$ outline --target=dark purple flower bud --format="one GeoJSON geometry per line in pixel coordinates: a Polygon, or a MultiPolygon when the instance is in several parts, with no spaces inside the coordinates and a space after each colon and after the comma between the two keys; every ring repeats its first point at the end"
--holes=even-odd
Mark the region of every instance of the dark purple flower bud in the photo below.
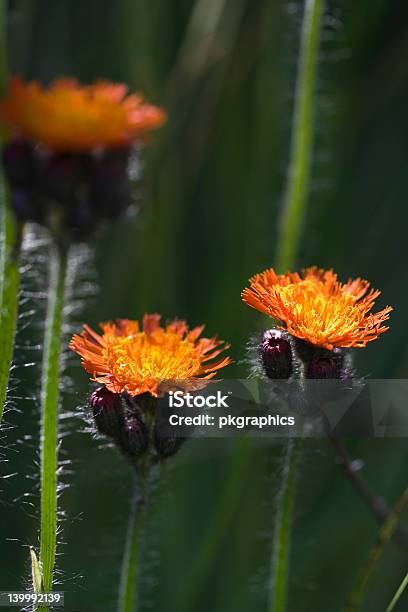
{"type": "Polygon", "coordinates": [[[16,185],[27,186],[32,182],[36,172],[35,157],[33,147],[27,142],[20,140],[14,140],[5,146],[2,153],[2,158],[5,175],[12,185],[16,185]]]}
{"type": "Polygon", "coordinates": [[[124,421],[123,409],[120,395],[110,392],[106,387],[102,386],[97,389],[91,394],[89,402],[93,412],[94,421],[98,432],[104,435],[115,438],[120,434],[124,421]]]}
{"type": "Polygon", "coordinates": [[[105,152],[101,157],[94,160],[91,171],[91,199],[94,207],[100,214],[109,218],[113,218],[119,214],[131,204],[132,198],[132,193],[131,184],[128,173],[129,153],[129,149],[118,150],[105,152]]]}
{"type": "Polygon", "coordinates": [[[157,427],[155,427],[154,432],[154,445],[156,450],[158,454],[161,458],[167,458],[175,454],[180,448],[184,442],[186,438],[176,437],[172,436],[172,437],[165,436],[159,432],[157,427]]]}
{"type": "Polygon", "coordinates": [[[272,329],[264,332],[261,345],[261,357],[264,371],[267,377],[271,379],[288,379],[291,375],[293,370],[292,351],[291,345],[286,336],[286,332],[278,330],[272,329]]]}
{"type": "Polygon", "coordinates": [[[141,419],[136,416],[131,416],[126,418],[121,429],[120,435],[117,440],[120,447],[125,456],[132,460],[137,459],[147,450],[149,443],[149,434],[146,426],[141,419]]]}
{"type": "Polygon", "coordinates": [[[76,198],[78,192],[81,188],[83,181],[84,168],[86,168],[86,160],[83,155],[67,154],[54,154],[49,157],[45,164],[41,174],[41,191],[48,197],[60,203],[72,204],[76,198]]]}
{"type": "Polygon", "coordinates": [[[328,356],[320,356],[312,359],[308,366],[307,375],[307,379],[339,379],[341,376],[341,361],[339,358],[328,356]]]}

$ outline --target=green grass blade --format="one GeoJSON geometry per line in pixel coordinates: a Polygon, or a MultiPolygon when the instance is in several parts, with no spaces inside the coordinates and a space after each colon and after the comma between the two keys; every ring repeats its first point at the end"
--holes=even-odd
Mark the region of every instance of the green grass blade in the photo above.
{"type": "MultiPolygon", "coordinates": [[[[58,426],[59,390],[61,343],[67,260],[67,254],[52,245],[50,255],[50,270],[47,314],[45,328],[41,400],[41,498],[41,515],[40,558],[43,580],[43,588],[45,592],[51,591],[52,587],[56,550],[57,512],[58,426]]],[[[39,610],[47,610],[47,607],[40,607],[39,610]]]]}
{"type": "Polygon", "coordinates": [[[300,240],[309,189],[313,143],[314,95],[317,70],[321,22],[324,4],[324,0],[306,0],[305,3],[295,97],[294,116],[288,181],[282,219],[277,248],[276,263],[278,270],[285,271],[293,266],[297,257],[299,241],[300,240]]]}
{"type": "Polygon", "coordinates": [[[270,600],[268,609],[272,612],[284,612],[287,608],[287,597],[289,569],[290,539],[293,517],[294,503],[297,472],[301,453],[302,439],[298,439],[292,438],[288,442],[282,475],[281,486],[278,501],[278,508],[275,520],[275,526],[273,544],[271,570],[270,600]]]}
{"type": "Polygon", "coordinates": [[[401,583],[398,589],[386,610],[386,612],[392,612],[400,599],[405,589],[407,588],[408,584],[408,572],[405,577],[401,583]]]}
{"type": "Polygon", "coordinates": [[[366,561],[358,575],[354,588],[345,607],[346,612],[356,612],[360,610],[365,596],[368,583],[396,529],[403,513],[408,508],[408,487],[396,504],[391,514],[380,530],[377,542],[370,552],[366,561]]]}

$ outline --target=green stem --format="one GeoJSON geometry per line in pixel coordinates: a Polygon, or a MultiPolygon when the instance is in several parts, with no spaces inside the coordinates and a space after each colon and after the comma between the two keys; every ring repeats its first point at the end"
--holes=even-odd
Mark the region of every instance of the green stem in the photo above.
{"type": "MultiPolygon", "coordinates": [[[[7,196],[3,176],[0,176],[0,241],[1,245],[0,264],[0,394],[0,426],[2,420],[12,357],[17,315],[19,284],[19,268],[18,264],[19,238],[12,215],[8,207],[7,196]]],[[[6,32],[5,21],[6,4],[5,0],[0,0],[0,96],[6,91],[7,75],[6,32]]]]}
{"type": "Polygon", "coordinates": [[[118,608],[118,612],[134,612],[136,608],[138,596],[138,587],[141,534],[144,526],[146,510],[146,499],[144,493],[144,481],[135,477],[135,484],[133,496],[131,503],[125,549],[120,578],[120,586],[118,608]],[[142,490],[139,489],[142,484],[142,490]]]}
{"type": "MultiPolygon", "coordinates": [[[[314,93],[317,70],[321,23],[324,5],[324,0],[305,0],[295,95],[293,127],[287,188],[276,252],[276,267],[280,272],[291,268],[296,260],[309,190],[313,144],[314,93]]],[[[279,497],[272,553],[269,605],[271,612],[284,612],[287,608],[287,598],[289,573],[290,537],[293,514],[296,478],[302,443],[302,439],[289,439],[287,448],[279,497]]]]}
{"type": "MultiPolygon", "coordinates": [[[[318,59],[321,19],[323,12],[324,0],[305,0],[295,97],[293,128],[287,189],[276,253],[276,267],[280,272],[292,267],[296,259],[308,194],[313,144],[313,130],[314,96],[318,59]]],[[[269,609],[274,612],[284,612],[287,608],[287,598],[289,571],[290,537],[293,514],[296,478],[302,443],[302,439],[290,439],[288,443],[282,477],[273,543],[270,586],[269,609]]]]}
{"type": "Polygon", "coordinates": [[[408,572],[405,576],[393,598],[386,610],[386,612],[392,612],[398,602],[404,591],[408,586],[408,572]]]}
{"type": "Polygon", "coordinates": [[[1,233],[0,280],[0,335],[1,339],[0,346],[0,426],[1,424],[5,405],[12,358],[17,319],[19,286],[20,282],[19,265],[20,238],[17,232],[12,214],[8,208],[4,187],[2,185],[0,196],[0,217],[1,233]]]}
{"type": "Polygon", "coordinates": [[[276,261],[277,268],[283,272],[290,268],[294,264],[297,254],[300,237],[303,224],[309,188],[313,143],[314,96],[318,59],[321,20],[325,0],[305,0],[304,11],[294,106],[294,123],[291,146],[288,181],[280,231],[278,238],[276,261]]]}
{"type": "Polygon", "coordinates": [[[357,612],[361,607],[369,580],[387,546],[391,539],[397,527],[403,513],[408,506],[408,488],[407,488],[393,509],[392,513],[384,524],[379,533],[378,539],[375,545],[370,552],[366,562],[359,574],[354,588],[345,607],[346,612],[357,612]]]}
{"type": "MultiPolygon", "coordinates": [[[[42,581],[44,592],[52,591],[53,575],[56,551],[57,503],[58,434],[59,390],[63,312],[65,296],[65,285],[67,265],[67,253],[52,244],[50,255],[50,270],[47,313],[45,328],[41,400],[41,442],[41,515],[40,558],[42,573],[42,581]]],[[[47,610],[48,606],[42,607],[38,610],[47,610]]]]}
{"type": "Polygon", "coordinates": [[[302,443],[302,438],[291,438],[288,442],[282,474],[281,486],[278,499],[278,505],[273,542],[271,569],[270,600],[268,609],[272,612],[284,612],[287,608],[287,589],[289,570],[290,542],[290,538],[293,516],[297,471],[301,453],[302,443]]]}

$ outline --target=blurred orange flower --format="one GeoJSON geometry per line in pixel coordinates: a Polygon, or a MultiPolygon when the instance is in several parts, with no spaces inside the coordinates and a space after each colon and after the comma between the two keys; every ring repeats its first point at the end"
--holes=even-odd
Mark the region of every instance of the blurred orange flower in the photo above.
{"type": "Polygon", "coordinates": [[[281,323],[280,328],[285,329],[292,335],[320,347],[331,350],[335,347],[364,347],[369,342],[375,340],[389,328],[383,324],[393,309],[389,306],[374,314],[371,311],[380,292],[370,288],[370,282],[358,278],[343,284],[338,281],[337,276],[331,269],[327,271],[316,267],[310,267],[299,273],[276,274],[272,268],[252,277],[250,281],[250,288],[246,288],[242,294],[243,301],[252,307],[276,319],[281,323]]]}
{"type": "Polygon", "coordinates": [[[8,95],[0,101],[0,122],[12,129],[20,136],[40,143],[56,151],[71,152],[85,152],[98,148],[113,148],[124,147],[141,138],[148,132],[162,126],[166,119],[166,114],[162,109],[144,102],[140,94],[128,94],[127,85],[101,81],[87,86],[81,85],[74,79],[57,79],[48,89],[36,82],[24,82],[18,76],[10,79],[8,95]]]}
{"type": "Polygon", "coordinates": [[[205,326],[196,327],[190,330],[184,321],[175,320],[164,327],[160,325],[160,314],[145,314],[141,331],[138,321],[124,320],[101,324],[102,335],[95,332],[88,326],[84,325],[82,334],[73,336],[69,347],[81,356],[84,369],[92,375],[94,381],[101,383],[114,393],[128,392],[132,397],[147,392],[156,397],[160,394],[160,383],[166,381],[179,381],[198,378],[207,379],[214,377],[219,370],[231,362],[230,357],[223,357],[215,361],[211,361],[230,346],[215,338],[200,337],[205,326]]]}

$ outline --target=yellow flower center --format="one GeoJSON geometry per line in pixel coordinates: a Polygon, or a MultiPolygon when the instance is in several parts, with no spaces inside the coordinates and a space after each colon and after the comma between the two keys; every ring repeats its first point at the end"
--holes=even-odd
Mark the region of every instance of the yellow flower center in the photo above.
{"type": "Polygon", "coordinates": [[[201,366],[200,352],[191,341],[181,338],[179,334],[160,329],[148,335],[142,332],[124,337],[119,336],[110,341],[105,351],[106,362],[113,376],[119,381],[129,384],[152,378],[156,379],[169,380],[185,379],[197,375],[201,366]]]}
{"type": "Polygon", "coordinates": [[[358,329],[364,317],[360,309],[356,307],[356,298],[346,291],[337,291],[330,294],[325,285],[311,280],[305,280],[298,283],[282,287],[277,290],[287,311],[291,313],[291,319],[287,322],[289,329],[296,328],[297,332],[314,339],[315,344],[324,343],[326,338],[330,338],[331,343],[335,344],[337,340],[341,339],[346,333],[350,333],[354,329],[358,329]]]}

